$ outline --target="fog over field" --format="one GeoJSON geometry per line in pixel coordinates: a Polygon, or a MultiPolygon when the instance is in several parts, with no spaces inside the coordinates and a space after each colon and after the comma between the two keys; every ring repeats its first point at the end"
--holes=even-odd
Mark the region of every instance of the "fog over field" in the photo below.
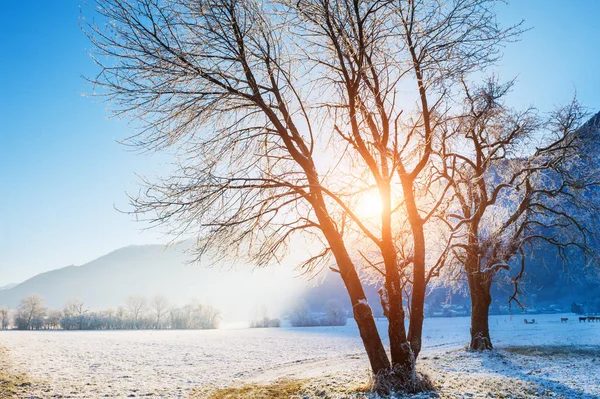
{"type": "Polygon", "coordinates": [[[159,245],[133,246],[122,248],[81,266],[70,266],[38,275],[12,288],[0,290],[0,305],[16,308],[20,300],[31,294],[39,294],[50,308],[60,309],[73,299],[81,300],[86,308],[92,310],[102,310],[124,305],[130,296],[143,296],[150,300],[155,296],[161,295],[174,305],[182,305],[194,299],[213,306],[221,311],[224,321],[234,322],[247,321],[254,309],[266,306],[271,314],[278,315],[291,306],[301,292],[315,283],[296,278],[293,268],[282,265],[264,269],[258,269],[239,263],[229,265],[221,263],[211,265],[209,260],[202,264],[190,264],[191,254],[185,252],[191,244],[185,242],[165,248],[159,245]]]}

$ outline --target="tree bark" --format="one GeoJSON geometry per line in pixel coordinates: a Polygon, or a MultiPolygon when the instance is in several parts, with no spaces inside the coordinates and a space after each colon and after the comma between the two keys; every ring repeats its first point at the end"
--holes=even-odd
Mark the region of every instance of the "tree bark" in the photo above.
{"type": "Polygon", "coordinates": [[[405,314],[402,302],[402,293],[400,287],[400,280],[396,269],[395,276],[390,276],[386,278],[386,288],[388,299],[388,304],[387,315],[389,323],[388,328],[388,333],[390,341],[390,348],[392,363],[392,368],[400,379],[399,383],[404,386],[414,378],[415,366],[415,358],[408,340],[405,327],[405,314]]]}
{"type": "Polygon", "coordinates": [[[382,343],[371,308],[368,303],[360,280],[353,266],[344,268],[339,265],[342,272],[342,278],[349,294],[353,310],[353,315],[358,327],[363,344],[367,353],[372,371],[374,375],[390,370],[390,363],[382,343]]]}
{"type": "Polygon", "coordinates": [[[425,274],[425,243],[422,224],[418,223],[418,225],[413,227],[414,246],[413,285],[411,304],[410,322],[408,338],[410,343],[416,360],[420,352],[422,343],[422,334],[424,318],[424,304],[426,287],[425,274]]]}
{"type": "Polygon", "coordinates": [[[357,324],[361,338],[369,359],[371,369],[374,375],[390,370],[391,365],[377,329],[372,310],[368,303],[362,284],[343,240],[325,210],[326,208],[319,193],[317,193],[315,201],[320,206],[315,206],[315,210],[321,224],[322,230],[330,246],[351,301],[354,318],[357,324]]]}
{"type": "Polygon", "coordinates": [[[470,331],[471,335],[470,350],[491,350],[493,347],[489,331],[489,309],[491,302],[491,276],[478,271],[468,272],[468,279],[471,301],[471,327],[470,331]]]}
{"type": "Polygon", "coordinates": [[[408,337],[414,357],[417,358],[420,352],[422,343],[422,335],[424,316],[424,303],[426,286],[425,275],[425,253],[426,249],[424,236],[423,221],[419,213],[413,189],[414,182],[412,177],[402,174],[401,179],[408,217],[412,233],[414,246],[413,255],[413,276],[410,320],[408,337]]]}

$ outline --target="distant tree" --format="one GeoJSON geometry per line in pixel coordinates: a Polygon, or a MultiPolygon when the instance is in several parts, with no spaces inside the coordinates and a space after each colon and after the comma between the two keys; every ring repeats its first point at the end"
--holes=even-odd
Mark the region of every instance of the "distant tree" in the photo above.
{"type": "Polygon", "coordinates": [[[176,308],[174,307],[169,310],[169,313],[171,328],[176,329],[214,329],[219,327],[221,315],[217,309],[209,305],[202,304],[196,301],[193,301],[180,308],[176,308]]]}
{"type": "Polygon", "coordinates": [[[105,321],[105,329],[116,329],[116,323],[115,319],[116,311],[112,308],[108,308],[110,309],[105,310],[103,314],[105,321]]]}
{"type": "Polygon", "coordinates": [[[304,327],[319,326],[320,322],[315,315],[310,309],[308,305],[305,301],[300,301],[289,311],[289,318],[290,322],[293,327],[304,327]]]}
{"type": "Polygon", "coordinates": [[[89,311],[89,310],[80,299],[72,299],[67,303],[63,309],[62,313],[61,324],[64,329],[77,329],[81,330],[86,329],[86,315],[89,311]]]}
{"type": "Polygon", "coordinates": [[[147,311],[147,302],[146,298],[142,296],[137,295],[135,296],[130,296],[127,300],[126,306],[128,310],[131,321],[131,327],[135,329],[140,328],[143,319],[147,311]]]}
{"type": "MultiPolygon", "coordinates": [[[[219,310],[210,305],[204,304],[197,301],[193,301],[182,308],[167,308],[167,299],[160,297],[154,298],[151,302],[154,312],[149,314],[145,298],[140,296],[132,296],[127,301],[127,306],[120,306],[115,310],[111,308],[103,311],[91,311],[79,300],[70,300],[61,311],[43,307],[43,301],[39,296],[35,295],[26,298],[21,301],[15,315],[15,326],[19,329],[27,330],[40,329],[89,330],[128,329],[151,329],[162,328],[185,329],[214,329],[219,327],[221,317],[219,310]],[[155,318],[157,314],[161,314],[159,318],[155,318]],[[159,306],[160,312],[156,313],[159,306]]],[[[7,308],[0,308],[0,327],[6,329],[9,325],[9,313],[7,308]]],[[[281,322],[277,319],[270,319],[271,327],[281,322]]]]}
{"type": "Polygon", "coordinates": [[[575,302],[572,302],[571,307],[571,312],[579,315],[584,314],[584,309],[582,305],[575,302]]]}
{"type": "Polygon", "coordinates": [[[189,323],[188,328],[195,329],[211,329],[218,328],[220,321],[220,313],[216,309],[209,305],[205,305],[194,301],[189,306],[189,323]]]}
{"type": "Polygon", "coordinates": [[[21,300],[17,308],[17,312],[15,316],[15,324],[18,329],[23,330],[41,329],[44,324],[44,318],[46,317],[47,311],[44,305],[44,302],[41,296],[35,294],[27,297],[21,300]]]}
{"type": "Polygon", "coordinates": [[[47,311],[47,316],[45,320],[45,324],[44,328],[52,330],[57,329],[61,327],[61,322],[62,312],[58,310],[51,309],[47,311]]]}
{"type": "Polygon", "coordinates": [[[281,320],[277,318],[270,319],[266,306],[262,306],[259,308],[255,308],[251,317],[249,324],[249,328],[260,328],[281,327],[281,320]]]}
{"type": "Polygon", "coordinates": [[[341,326],[346,325],[347,321],[347,314],[342,303],[336,299],[330,299],[325,303],[324,307],[325,317],[321,323],[322,325],[341,326]]]}
{"type": "Polygon", "coordinates": [[[115,328],[118,329],[123,329],[127,327],[126,324],[126,310],[124,306],[120,305],[117,309],[115,313],[114,318],[115,328]]]}
{"type": "Polygon", "coordinates": [[[164,327],[166,317],[168,312],[169,304],[166,298],[162,296],[158,295],[153,297],[151,301],[150,306],[153,311],[154,320],[154,324],[156,329],[160,329],[164,327]]]}
{"type": "Polygon", "coordinates": [[[9,328],[10,323],[10,312],[8,308],[4,307],[0,307],[0,328],[4,330],[9,328]]]}
{"type": "Polygon", "coordinates": [[[170,307],[168,311],[170,328],[175,329],[180,329],[185,328],[181,325],[183,324],[182,312],[180,308],[176,307],[172,306],[174,307],[170,307]]]}

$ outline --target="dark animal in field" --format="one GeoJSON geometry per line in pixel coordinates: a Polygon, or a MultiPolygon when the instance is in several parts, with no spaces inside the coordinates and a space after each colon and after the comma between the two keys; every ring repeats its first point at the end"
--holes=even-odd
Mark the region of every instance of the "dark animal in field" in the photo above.
{"type": "Polygon", "coordinates": [[[579,317],[579,322],[585,322],[587,319],[587,317],[579,317]]]}
{"type": "Polygon", "coordinates": [[[560,321],[561,319],[561,323],[567,323],[568,322],[568,318],[561,318],[560,321]]]}
{"type": "Polygon", "coordinates": [[[527,324],[533,324],[535,323],[535,319],[531,319],[531,321],[527,320],[529,319],[524,319],[524,323],[527,324]]]}

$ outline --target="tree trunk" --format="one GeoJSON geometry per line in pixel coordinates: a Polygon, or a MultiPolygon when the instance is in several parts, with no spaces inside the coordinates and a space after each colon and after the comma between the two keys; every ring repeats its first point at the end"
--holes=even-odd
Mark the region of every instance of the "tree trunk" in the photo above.
{"type": "Polygon", "coordinates": [[[410,320],[408,337],[415,360],[420,353],[422,342],[422,335],[424,316],[424,303],[426,287],[425,272],[425,251],[426,251],[423,226],[423,221],[420,216],[413,190],[413,179],[410,177],[402,176],[401,181],[406,204],[407,213],[412,233],[414,245],[413,254],[413,276],[410,320]]]}
{"type": "Polygon", "coordinates": [[[480,210],[479,214],[475,215],[474,219],[469,227],[469,247],[471,250],[467,252],[465,263],[465,267],[471,300],[471,341],[469,346],[470,350],[489,350],[493,349],[489,331],[489,309],[491,302],[491,289],[492,275],[481,271],[480,258],[478,250],[480,246],[478,235],[480,218],[484,208],[480,206],[480,210]]]}
{"type": "Polygon", "coordinates": [[[407,337],[405,325],[405,316],[400,276],[398,268],[398,259],[392,231],[392,215],[390,186],[388,181],[378,183],[382,202],[382,210],[381,214],[382,224],[382,233],[381,246],[383,259],[385,267],[385,284],[387,304],[388,334],[390,341],[391,363],[393,372],[398,379],[397,383],[402,386],[407,386],[415,380],[415,359],[407,337]]]}
{"type": "Polygon", "coordinates": [[[465,267],[471,300],[471,337],[470,350],[486,350],[493,349],[489,332],[489,309],[491,302],[491,296],[490,292],[492,277],[489,275],[480,271],[479,259],[476,255],[472,254],[467,256],[465,267]]]}
{"type": "Polygon", "coordinates": [[[330,246],[340,272],[343,281],[350,297],[354,318],[357,324],[361,338],[369,359],[371,369],[374,375],[390,370],[391,365],[377,329],[374,317],[365,295],[363,287],[357,272],[344,244],[343,240],[324,211],[325,208],[324,203],[322,207],[316,207],[317,215],[322,225],[322,230],[330,246]]]}
{"type": "Polygon", "coordinates": [[[493,348],[489,332],[489,307],[491,303],[491,297],[489,291],[489,284],[480,278],[476,278],[472,281],[479,286],[470,289],[471,293],[471,303],[472,307],[471,316],[471,337],[470,350],[491,350],[493,348]]]}
{"type": "Polygon", "coordinates": [[[353,315],[358,327],[363,344],[367,353],[372,371],[374,375],[384,372],[390,369],[390,363],[382,343],[371,308],[368,303],[358,276],[353,266],[344,268],[340,267],[342,277],[350,297],[353,310],[353,315]]]}
{"type": "Polygon", "coordinates": [[[420,352],[422,343],[422,334],[424,318],[424,304],[426,287],[425,274],[425,244],[422,224],[419,224],[413,227],[414,247],[413,282],[409,331],[408,338],[410,342],[415,358],[417,358],[420,352]]]}
{"type": "Polygon", "coordinates": [[[389,323],[388,328],[388,333],[390,341],[390,347],[392,363],[392,368],[399,379],[398,383],[401,385],[406,385],[414,380],[415,374],[415,358],[408,340],[405,327],[405,314],[402,302],[402,293],[400,289],[400,284],[399,277],[397,274],[394,278],[386,278],[386,287],[388,298],[388,304],[387,315],[389,323]]]}

